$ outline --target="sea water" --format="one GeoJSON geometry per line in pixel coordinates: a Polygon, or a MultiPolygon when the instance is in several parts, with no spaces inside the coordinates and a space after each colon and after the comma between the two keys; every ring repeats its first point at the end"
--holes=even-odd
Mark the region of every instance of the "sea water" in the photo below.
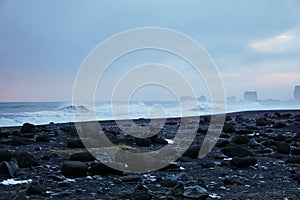
{"type": "MultiPolygon", "coordinates": [[[[209,102],[203,101],[196,104],[191,104],[185,103],[184,106],[178,102],[162,101],[134,101],[130,102],[116,102],[112,104],[111,102],[98,102],[91,104],[86,104],[84,103],[75,105],[70,102],[5,102],[0,103],[0,127],[11,126],[20,126],[26,122],[36,124],[47,124],[51,122],[57,123],[61,123],[79,121],[102,120],[127,119],[150,118],[175,117],[194,116],[216,114],[224,112],[223,105],[217,103],[213,104],[209,102]],[[157,105],[161,109],[152,109],[157,105]],[[74,113],[78,117],[74,118],[74,113]]],[[[300,109],[300,104],[290,101],[288,102],[243,102],[227,103],[225,107],[225,112],[230,112],[256,110],[268,110],[291,109],[300,109]]]]}

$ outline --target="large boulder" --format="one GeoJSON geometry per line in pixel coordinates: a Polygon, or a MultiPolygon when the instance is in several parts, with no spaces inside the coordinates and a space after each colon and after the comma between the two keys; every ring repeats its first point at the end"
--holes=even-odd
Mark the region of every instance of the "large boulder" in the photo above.
{"type": "Polygon", "coordinates": [[[21,133],[32,133],[37,132],[37,130],[35,126],[35,125],[28,123],[24,123],[22,127],[21,128],[21,133]]]}
{"type": "Polygon", "coordinates": [[[61,167],[61,173],[66,177],[70,178],[74,178],[85,177],[86,176],[88,171],[88,167],[84,162],[76,161],[67,161],[63,163],[61,167]]]}
{"type": "Polygon", "coordinates": [[[20,168],[25,168],[33,166],[38,166],[39,164],[38,160],[33,157],[32,155],[26,152],[14,152],[12,156],[12,157],[16,158],[17,161],[20,168]]]}
{"type": "Polygon", "coordinates": [[[254,156],[254,153],[251,151],[241,147],[237,146],[228,146],[230,147],[226,147],[222,149],[221,148],[221,152],[229,157],[241,157],[254,156]]]}
{"type": "Polygon", "coordinates": [[[253,165],[257,164],[257,159],[253,157],[247,156],[249,157],[236,157],[232,159],[231,163],[232,165],[237,167],[240,168],[245,168],[251,165],[253,165]]]}
{"type": "Polygon", "coordinates": [[[10,161],[11,157],[12,157],[11,152],[5,149],[0,149],[0,162],[5,161],[10,161]]]}

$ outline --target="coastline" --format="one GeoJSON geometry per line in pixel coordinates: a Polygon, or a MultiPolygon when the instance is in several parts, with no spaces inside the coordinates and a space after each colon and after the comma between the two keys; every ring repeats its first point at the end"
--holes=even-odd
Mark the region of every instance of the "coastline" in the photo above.
{"type": "MultiPolygon", "coordinates": [[[[190,199],[192,194],[205,199],[232,199],[236,198],[245,199],[300,199],[300,110],[262,110],[227,113],[225,125],[216,145],[206,157],[199,159],[198,152],[209,126],[209,116],[188,117],[187,120],[198,119],[196,136],[190,148],[175,162],[160,170],[143,173],[124,173],[105,167],[90,155],[80,141],[72,122],[68,123],[50,124],[22,127],[17,126],[9,127],[0,127],[0,162],[12,163],[11,158],[16,158],[19,168],[12,175],[1,166],[2,174],[0,180],[1,198],[7,199],[12,198],[22,199],[27,197],[38,199],[58,199],[62,198],[79,199],[190,199]],[[17,180],[32,180],[31,182],[13,185],[4,185],[2,182],[10,178],[17,180]],[[80,163],[75,170],[72,164],[73,160],[80,163]],[[8,155],[7,159],[2,155],[8,155]],[[193,191],[189,193],[189,189],[193,191]]],[[[128,136],[124,137],[124,132],[111,120],[99,121],[107,137],[111,139],[115,145],[130,151],[142,151],[158,149],[167,144],[166,139],[172,140],[180,123],[180,118],[168,118],[162,131],[154,138],[142,140],[128,136]]],[[[136,123],[142,125],[149,123],[149,119],[136,119],[136,123]]]]}

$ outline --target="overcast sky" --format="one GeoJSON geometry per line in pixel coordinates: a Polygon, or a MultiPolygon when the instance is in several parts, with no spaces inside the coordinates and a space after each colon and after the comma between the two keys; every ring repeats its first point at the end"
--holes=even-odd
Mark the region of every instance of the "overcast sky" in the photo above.
{"type": "MultiPolygon", "coordinates": [[[[71,100],[74,83],[78,69],[91,50],[97,45],[109,37],[120,32],[135,28],[150,27],[159,27],[171,29],[181,32],[191,37],[204,47],[217,66],[222,76],[227,96],[235,96],[241,100],[244,90],[256,90],[260,99],[275,98],[285,100],[291,99],[295,85],[300,84],[300,1],[296,0],[251,0],[247,1],[231,0],[219,1],[209,0],[205,1],[193,0],[163,0],[159,1],[131,0],[122,1],[112,0],[77,1],[73,0],[25,0],[0,0],[0,101],[66,101],[71,100]]],[[[112,90],[113,81],[124,72],[117,67],[148,62],[159,62],[180,69],[186,69],[185,63],[169,55],[165,55],[144,51],[120,60],[111,69],[107,74],[99,90],[112,90]]],[[[152,94],[147,96],[153,89],[146,88],[138,97],[145,98],[151,97],[160,100],[168,97],[160,88],[155,91],[156,96],[152,94]]],[[[200,85],[197,94],[208,94],[200,85]]],[[[195,80],[191,74],[190,80],[197,86],[199,80],[195,80]]],[[[100,95],[106,96],[105,91],[99,91],[100,95]]]]}

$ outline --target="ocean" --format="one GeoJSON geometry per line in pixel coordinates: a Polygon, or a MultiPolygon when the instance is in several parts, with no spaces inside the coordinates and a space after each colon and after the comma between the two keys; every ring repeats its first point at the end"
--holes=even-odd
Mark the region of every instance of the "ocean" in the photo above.
{"type": "MultiPolygon", "coordinates": [[[[47,124],[51,122],[57,123],[61,123],[79,121],[88,121],[92,119],[102,120],[123,119],[153,118],[170,117],[198,116],[201,115],[218,114],[218,110],[222,110],[221,105],[215,104],[213,105],[218,108],[212,109],[211,103],[200,101],[196,107],[187,106],[187,103],[183,109],[178,102],[158,101],[159,102],[149,101],[135,101],[130,103],[122,102],[114,103],[114,115],[112,111],[112,104],[109,102],[97,102],[94,107],[87,104],[74,105],[70,102],[0,102],[0,127],[13,126],[20,126],[26,122],[38,125],[43,124],[47,124]],[[159,104],[162,109],[150,109],[159,104]],[[74,114],[79,113],[80,118],[74,119],[74,114]]],[[[266,101],[262,102],[241,102],[227,103],[226,108],[227,113],[231,112],[257,110],[277,110],[300,109],[300,104],[292,101],[280,102],[270,102],[266,101]]]]}

